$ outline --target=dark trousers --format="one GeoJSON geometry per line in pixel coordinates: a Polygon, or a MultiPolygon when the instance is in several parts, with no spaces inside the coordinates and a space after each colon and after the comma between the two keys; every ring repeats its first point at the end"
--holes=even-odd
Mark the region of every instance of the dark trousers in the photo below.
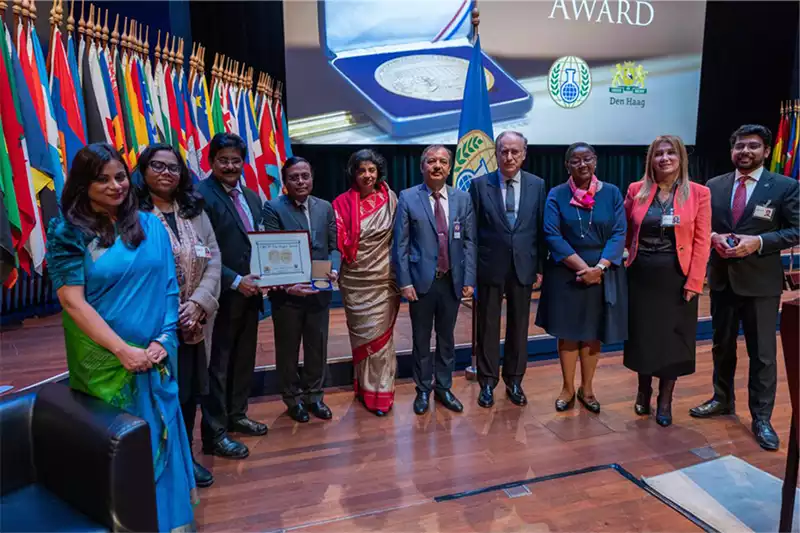
{"type": "Polygon", "coordinates": [[[728,287],[722,291],[711,291],[711,307],[713,331],[714,398],[725,404],[734,405],[734,379],[737,362],[737,339],[740,321],[744,332],[746,346],[750,362],[748,383],[749,407],[753,419],[769,420],[773,411],[777,381],[776,344],[776,326],[780,300],[780,296],[756,297],[739,296],[728,287]]]}
{"type": "Polygon", "coordinates": [[[490,285],[478,282],[477,303],[477,348],[476,361],[478,373],[478,380],[481,386],[488,385],[494,388],[499,380],[500,342],[500,319],[504,292],[507,301],[506,332],[503,367],[503,380],[507,386],[521,383],[527,366],[527,344],[532,286],[520,284],[512,265],[504,285],[490,285]]]}
{"type": "Polygon", "coordinates": [[[203,414],[201,428],[203,442],[215,442],[224,436],[230,423],[246,416],[248,398],[251,388],[255,362],[257,342],[258,317],[261,301],[261,296],[246,298],[238,293],[228,290],[223,293],[214,324],[209,369],[209,393],[202,403],[201,408],[203,414]]]}
{"type": "Polygon", "coordinates": [[[191,447],[195,425],[196,414],[198,401],[202,402],[208,392],[208,372],[205,351],[205,343],[201,342],[197,344],[185,344],[179,337],[178,354],[178,374],[177,378],[179,389],[179,400],[189,442],[191,447]]]}
{"type": "Polygon", "coordinates": [[[412,326],[413,346],[412,350],[414,383],[418,392],[430,392],[433,388],[442,391],[449,390],[452,385],[452,373],[455,367],[454,332],[460,300],[455,295],[451,275],[447,275],[434,280],[430,289],[426,294],[418,294],[418,300],[409,304],[412,326]],[[431,333],[435,326],[436,346],[434,355],[431,354],[430,347],[431,333]]]}
{"type": "Polygon", "coordinates": [[[276,366],[281,394],[284,402],[289,408],[301,403],[314,403],[322,400],[327,367],[327,348],[329,324],[329,306],[310,306],[298,305],[292,302],[278,302],[272,301],[272,318],[274,326],[274,340],[276,352],[276,366]],[[299,368],[299,355],[301,340],[304,354],[302,372],[299,368]]]}

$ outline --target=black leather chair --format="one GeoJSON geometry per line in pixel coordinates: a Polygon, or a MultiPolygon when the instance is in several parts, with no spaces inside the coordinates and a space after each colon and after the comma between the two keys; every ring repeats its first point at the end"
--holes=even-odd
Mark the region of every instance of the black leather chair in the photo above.
{"type": "Polygon", "coordinates": [[[154,477],[149,428],[146,422],[99,400],[57,384],[48,384],[32,392],[11,397],[0,403],[0,531],[158,531],[154,477]]]}

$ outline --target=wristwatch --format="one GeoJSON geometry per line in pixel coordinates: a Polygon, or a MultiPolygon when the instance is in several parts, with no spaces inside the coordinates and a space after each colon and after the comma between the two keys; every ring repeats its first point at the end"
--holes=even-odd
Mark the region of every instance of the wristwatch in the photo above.
{"type": "Polygon", "coordinates": [[[606,272],[608,267],[605,265],[601,263],[599,263],[595,266],[600,269],[602,273],[604,273],[606,272]]]}

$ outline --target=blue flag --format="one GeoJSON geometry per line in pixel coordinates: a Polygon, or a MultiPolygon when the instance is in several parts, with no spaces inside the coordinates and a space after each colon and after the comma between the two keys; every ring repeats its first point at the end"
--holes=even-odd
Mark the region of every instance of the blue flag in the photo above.
{"type": "Polygon", "coordinates": [[[465,191],[469,189],[469,184],[473,179],[497,170],[493,130],[487,85],[482,61],[483,57],[480,44],[480,36],[475,42],[466,77],[459,128],[459,138],[456,150],[453,177],[455,187],[465,191]]]}

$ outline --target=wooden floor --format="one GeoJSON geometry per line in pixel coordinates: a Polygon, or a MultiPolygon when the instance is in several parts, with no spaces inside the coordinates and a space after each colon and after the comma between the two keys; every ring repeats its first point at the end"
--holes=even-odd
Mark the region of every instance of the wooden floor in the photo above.
{"type": "Polygon", "coordinates": [[[326,400],[334,412],[334,420],[296,424],[284,414],[284,405],[274,397],[252,400],[249,415],[270,425],[267,437],[241,439],[251,448],[250,458],[235,462],[194,453],[217,476],[214,486],[200,491],[201,501],[195,515],[202,531],[263,531],[305,529],[316,532],[395,531],[399,532],[458,531],[696,531],[692,523],[616,473],[604,471],[529,485],[531,495],[510,499],[502,492],[492,492],[441,503],[434,502],[436,497],[603,464],[618,463],[637,477],[661,474],[703,461],[692,450],[708,447],[720,455],[732,454],[782,479],[790,413],[784,366],[780,363],[779,387],[773,422],[783,441],[779,453],[761,451],[749,432],[744,345],[740,341],[739,352],[743,359],[736,376],[739,415],[701,421],[688,416],[687,409],[709,398],[712,367],[709,342],[698,345],[697,373],[680,379],[675,391],[674,426],[661,429],[651,417],[635,417],[632,407],[636,390],[636,375],[623,367],[619,353],[602,356],[595,380],[595,391],[604,409],[596,416],[579,407],[561,415],[552,409],[562,382],[558,362],[550,361],[529,366],[524,384],[530,403],[522,409],[508,402],[499,386],[496,405],[488,410],[477,406],[478,385],[458,376],[452,390],[465,404],[465,412],[457,415],[435,405],[430,413],[420,417],[413,415],[414,383],[398,383],[395,408],[386,418],[376,418],[355,401],[351,390],[327,391],[326,400]]]}
{"type": "MultiPolygon", "coordinates": [[[[12,392],[62,373],[66,371],[66,359],[60,315],[30,319],[25,321],[22,327],[8,328],[0,332],[0,386],[14,386],[12,392]]],[[[343,309],[331,309],[328,359],[350,358],[351,352],[343,309]]],[[[272,366],[275,361],[272,320],[268,318],[260,322],[256,366],[272,366]]],[[[410,318],[407,305],[403,304],[400,310],[395,329],[395,343],[397,351],[410,351],[412,343],[410,318]]],[[[461,306],[457,322],[455,336],[457,344],[469,344],[471,340],[471,309],[461,306]]],[[[534,324],[538,301],[538,293],[534,293],[531,305],[529,335],[538,335],[546,333],[534,324]]],[[[709,296],[705,293],[701,298],[699,308],[699,317],[710,316],[709,296]]],[[[798,292],[788,292],[784,294],[785,300],[798,292]]],[[[503,320],[502,328],[506,327],[503,320]]]]}

